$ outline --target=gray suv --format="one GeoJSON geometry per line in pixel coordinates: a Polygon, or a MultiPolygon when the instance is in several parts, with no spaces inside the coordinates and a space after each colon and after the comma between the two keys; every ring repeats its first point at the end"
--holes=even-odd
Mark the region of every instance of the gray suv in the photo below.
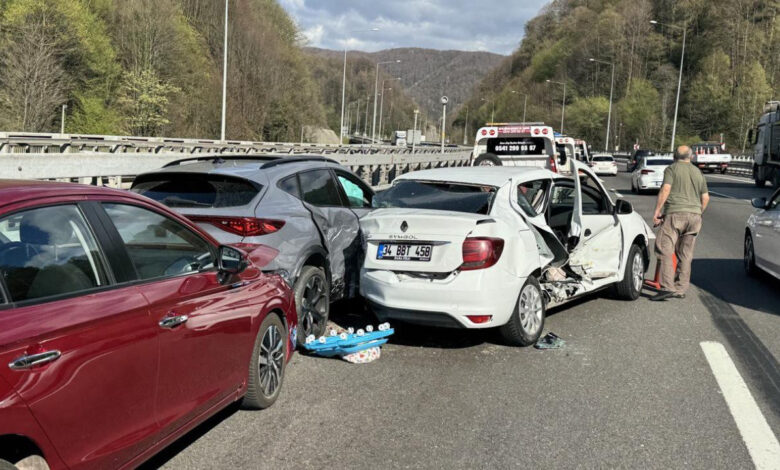
{"type": "Polygon", "coordinates": [[[321,336],[325,331],[331,301],[356,296],[363,255],[358,219],[370,210],[374,191],[358,177],[333,160],[314,156],[284,158],[261,155],[257,156],[193,158],[173,162],[158,170],[140,175],[133,182],[132,191],[160,202],[187,216],[221,243],[259,243],[276,248],[280,253],[266,270],[280,272],[293,286],[299,318],[298,343],[303,343],[307,335],[321,336]]]}

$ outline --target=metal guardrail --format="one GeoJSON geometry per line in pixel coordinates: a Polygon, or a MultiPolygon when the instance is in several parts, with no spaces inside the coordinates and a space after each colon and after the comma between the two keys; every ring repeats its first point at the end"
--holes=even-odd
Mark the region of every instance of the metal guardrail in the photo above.
{"type": "MultiPolygon", "coordinates": [[[[242,141],[232,140],[224,141],[204,139],[153,137],[115,136],[72,134],[18,133],[0,132],[0,154],[66,154],[81,153],[124,154],[167,154],[190,155],[254,154],[263,153],[298,155],[305,154],[387,154],[426,154],[443,153],[439,147],[420,146],[413,151],[410,147],[399,147],[383,144],[362,144],[352,145],[242,141]]],[[[466,148],[449,146],[444,148],[444,153],[460,153],[466,148]]]]}
{"type": "Polygon", "coordinates": [[[183,139],[116,136],[17,133],[0,133],[0,178],[27,179],[51,179],[120,186],[131,181],[136,175],[160,168],[173,161],[185,158],[236,155],[269,154],[289,157],[308,154],[324,155],[351,169],[372,187],[388,185],[397,175],[421,169],[468,165],[471,148],[459,147],[445,147],[444,152],[440,147],[420,146],[415,149],[383,145],[355,145],[311,144],[208,140],[204,139],[183,139]]]}

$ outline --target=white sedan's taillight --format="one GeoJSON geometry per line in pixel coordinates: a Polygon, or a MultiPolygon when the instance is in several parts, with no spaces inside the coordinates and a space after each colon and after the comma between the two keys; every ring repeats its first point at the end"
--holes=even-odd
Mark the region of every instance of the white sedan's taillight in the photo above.
{"type": "Polygon", "coordinates": [[[489,268],[497,263],[502,253],[504,245],[504,240],[499,238],[479,237],[471,237],[465,239],[462,246],[463,263],[460,268],[461,271],[474,270],[489,268]]]}

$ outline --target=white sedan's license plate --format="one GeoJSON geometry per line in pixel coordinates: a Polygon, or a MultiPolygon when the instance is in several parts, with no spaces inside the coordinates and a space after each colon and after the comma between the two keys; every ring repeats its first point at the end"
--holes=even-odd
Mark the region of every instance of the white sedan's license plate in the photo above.
{"type": "Polygon", "coordinates": [[[378,245],[377,255],[377,259],[386,260],[409,261],[418,261],[427,262],[431,260],[432,245],[427,244],[397,244],[383,243],[378,245]]]}

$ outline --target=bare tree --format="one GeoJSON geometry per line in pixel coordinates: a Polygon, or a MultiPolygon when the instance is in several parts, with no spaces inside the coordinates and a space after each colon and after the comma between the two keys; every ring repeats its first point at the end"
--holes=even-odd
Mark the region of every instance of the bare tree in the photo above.
{"type": "Polygon", "coordinates": [[[42,10],[23,24],[9,28],[5,35],[11,42],[0,52],[0,98],[3,110],[4,127],[18,130],[37,132],[50,130],[61,105],[66,102],[70,83],[61,58],[65,55],[67,46],[57,40],[51,33],[49,26],[50,19],[46,11],[42,10]]]}

